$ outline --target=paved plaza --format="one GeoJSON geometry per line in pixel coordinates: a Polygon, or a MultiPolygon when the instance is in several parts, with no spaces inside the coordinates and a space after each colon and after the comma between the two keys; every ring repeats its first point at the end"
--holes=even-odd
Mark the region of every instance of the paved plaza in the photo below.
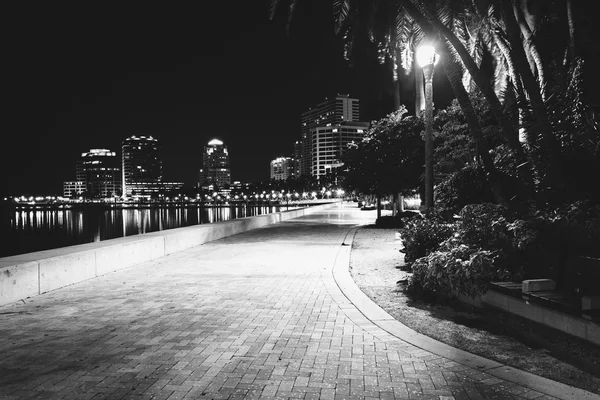
{"type": "Polygon", "coordinates": [[[543,381],[513,372],[506,380],[490,372],[499,370],[496,365],[466,358],[446,347],[432,347],[408,333],[404,341],[402,331],[384,330],[368,310],[375,310],[363,297],[357,309],[355,290],[343,275],[348,266],[349,246],[355,226],[373,222],[374,213],[358,211],[355,203],[348,203],[304,217],[229,237],[0,308],[0,399],[408,399],[541,399],[568,398],[568,387],[552,386],[544,389],[543,381]]]}

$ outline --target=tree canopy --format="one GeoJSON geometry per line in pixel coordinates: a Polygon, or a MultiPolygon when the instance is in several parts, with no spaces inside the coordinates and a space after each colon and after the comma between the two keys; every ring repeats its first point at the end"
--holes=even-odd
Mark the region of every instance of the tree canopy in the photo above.
{"type": "Polygon", "coordinates": [[[424,145],[420,135],[423,130],[422,119],[407,115],[406,107],[402,108],[373,123],[361,142],[351,144],[344,154],[344,165],[346,169],[344,184],[347,190],[373,194],[381,196],[399,193],[409,193],[418,188],[423,171],[424,145]]]}

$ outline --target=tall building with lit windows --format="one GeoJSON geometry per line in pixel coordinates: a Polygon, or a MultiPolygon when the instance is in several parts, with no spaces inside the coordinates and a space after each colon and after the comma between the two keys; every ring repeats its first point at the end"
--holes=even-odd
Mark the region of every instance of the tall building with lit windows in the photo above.
{"type": "Polygon", "coordinates": [[[89,196],[103,198],[120,196],[122,190],[121,183],[121,170],[120,163],[115,152],[105,149],[91,149],[90,151],[81,154],[81,162],[84,180],[89,196]]]}
{"type": "Polygon", "coordinates": [[[299,177],[301,175],[300,171],[302,155],[302,143],[300,140],[296,140],[294,144],[293,150],[294,166],[294,175],[295,177],[299,177]]]}
{"type": "Polygon", "coordinates": [[[344,164],[341,162],[343,152],[347,149],[349,143],[353,142],[358,143],[362,140],[369,126],[369,122],[360,122],[343,122],[326,126],[316,127],[309,133],[312,138],[312,144],[310,170],[310,175],[317,177],[323,176],[344,164]]]}
{"type": "Polygon", "coordinates": [[[270,162],[270,178],[277,180],[285,180],[291,177],[295,176],[295,160],[290,157],[278,157],[270,162]]]}
{"type": "Polygon", "coordinates": [[[313,175],[312,160],[313,162],[314,135],[316,128],[337,125],[343,123],[358,122],[360,117],[359,112],[359,100],[351,97],[346,94],[338,94],[333,98],[329,98],[313,107],[301,114],[301,132],[299,170],[300,175],[313,175]]]}
{"type": "Polygon", "coordinates": [[[72,197],[85,195],[86,197],[105,198],[120,196],[122,188],[121,179],[121,167],[116,153],[107,149],[91,149],[87,152],[81,153],[81,157],[76,164],[76,181],[64,182],[63,189],[63,194],[67,197],[72,197]]]}
{"type": "Polygon", "coordinates": [[[150,136],[134,136],[125,139],[122,143],[122,193],[124,197],[129,197],[137,195],[145,195],[153,191],[162,180],[162,162],[160,156],[160,145],[157,139],[150,136]]]}
{"type": "Polygon", "coordinates": [[[212,187],[215,188],[222,188],[231,185],[231,176],[228,150],[221,140],[213,139],[205,146],[202,156],[202,166],[199,172],[199,187],[206,188],[212,187]]]}

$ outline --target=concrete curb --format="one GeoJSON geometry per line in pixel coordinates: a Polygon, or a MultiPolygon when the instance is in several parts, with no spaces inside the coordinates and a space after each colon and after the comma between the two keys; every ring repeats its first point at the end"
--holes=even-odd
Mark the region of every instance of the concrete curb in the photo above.
{"type": "Polygon", "coordinates": [[[560,399],[568,400],[577,399],[584,400],[591,399],[600,400],[600,396],[590,392],[526,372],[453,347],[421,334],[415,331],[396,320],[361,291],[352,278],[349,270],[351,250],[355,234],[359,228],[355,227],[348,232],[341,247],[332,271],[333,277],[340,290],[353,305],[369,320],[383,330],[396,337],[417,347],[474,369],[484,372],[492,376],[512,382],[560,399]]]}

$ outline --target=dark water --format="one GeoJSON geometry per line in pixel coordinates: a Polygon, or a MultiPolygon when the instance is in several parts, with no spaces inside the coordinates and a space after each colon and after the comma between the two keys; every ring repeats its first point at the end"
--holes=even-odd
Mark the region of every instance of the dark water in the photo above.
{"type": "Polygon", "coordinates": [[[0,257],[87,243],[169,229],[264,214],[286,210],[286,206],[247,206],[203,207],[195,205],[159,206],[148,208],[114,209],[92,206],[67,209],[16,209],[12,207],[3,207],[0,229],[0,257]]]}

